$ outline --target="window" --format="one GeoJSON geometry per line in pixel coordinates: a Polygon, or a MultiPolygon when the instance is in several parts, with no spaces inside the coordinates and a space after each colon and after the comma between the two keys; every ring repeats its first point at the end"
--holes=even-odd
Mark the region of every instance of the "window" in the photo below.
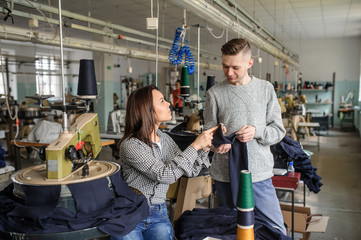
{"type": "Polygon", "coordinates": [[[61,97],[62,91],[62,83],[60,71],[60,64],[55,61],[54,57],[42,56],[37,58],[35,62],[36,74],[36,79],[37,93],[40,95],[55,95],[55,97],[61,97]]]}

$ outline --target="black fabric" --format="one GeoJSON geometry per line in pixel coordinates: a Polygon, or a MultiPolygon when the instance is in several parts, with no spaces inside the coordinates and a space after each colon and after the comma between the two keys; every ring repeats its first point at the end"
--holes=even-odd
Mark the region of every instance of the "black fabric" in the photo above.
{"type": "MultiPolygon", "coordinates": [[[[201,240],[207,237],[212,237],[224,240],[234,240],[237,236],[237,209],[222,208],[202,209],[196,208],[192,211],[186,210],[176,221],[174,225],[175,235],[178,240],[201,240]]],[[[269,225],[266,220],[259,217],[255,217],[254,233],[256,240],[290,240],[291,238],[283,234],[278,230],[269,225]]]]}
{"type": "Polygon", "coordinates": [[[109,182],[106,177],[100,179],[77,184],[72,184],[68,185],[76,205],[77,212],[75,213],[65,208],[56,206],[53,201],[58,202],[58,200],[54,200],[57,193],[57,187],[48,187],[44,188],[40,186],[32,193],[28,187],[24,188],[27,195],[25,203],[24,203],[15,198],[12,193],[13,188],[12,184],[0,192],[0,231],[7,232],[13,232],[33,234],[58,233],[73,231],[96,227],[101,231],[111,235],[122,236],[127,234],[134,229],[137,224],[149,215],[149,209],[147,201],[145,197],[137,194],[123,181],[119,171],[110,177],[111,181],[111,188],[109,188],[109,182]],[[37,198],[40,204],[35,203],[37,198]],[[44,199],[49,195],[50,199],[44,199]],[[33,196],[38,193],[40,196],[33,196]],[[28,202],[33,205],[27,205],[28,202]]]}
{"type": "Polygon", "coordinates": [[[197,135],[190,133],[179,131],[181,132],[168,132],[168,131],[164,133],[168,134],[171,137],[180,149],[182,151],[184,151],[190,144],[194,142],[197,137],[197,135]]]}
{"type": "Polygon", "coordinates": [[[287,136],[285,136],[282,141],[276,144],[271,146],[271,151],[273,154],[275,163],[275,167],[287,168],[287,161],[293,161],[294,165],[295,171],[301,173],[301,178],[311,191],[317,194],[320,190],[320,188],[323,184],[320,182],[321,178],[317,173],[317,168],[313,167],[311,161],[309,157],[303,150],[301,145],[296,141],[287,136]]]}
{"type": "Polygon", "coordinates": [[[221,125],[220,124],[213,136],[212,142],[213,146],[218,147],[222,144],[232,144],[232,148],[229,152],[229,172],[230,184],[232,193],[232,197],[234,205],[236,208],[237,201],[239,181],[240,171],[243,170],[248,170],[248,159],[247,144],[238,140],[237,139],[236,132],[228,136],[224,136],[221,125]]]}

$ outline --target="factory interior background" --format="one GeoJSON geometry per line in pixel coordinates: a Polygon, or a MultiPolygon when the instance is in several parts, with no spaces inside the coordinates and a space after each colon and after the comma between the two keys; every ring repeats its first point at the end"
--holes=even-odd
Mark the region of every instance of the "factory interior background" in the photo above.
{"type": "MultiPolygon", "coordinates": [[[[189,77],[191,95],[190,100],[204,100],[208,76],[215,76],[216,84],[224,80],[220,47],[231,38],[244,37],[250,41],[252,48],[252,56],[255,60],[249,74],[271,82],[285,109],[283,115],[291,136],[292,128],[286,119],[292,119],[292,115],[302,115],[306,121],[320,122],[320,131],[311,128],[296,138],[306,144],[310,140],[318,141],[319,147],[312,146],[306,149],[313,152],[312,161],[319,169],[319,174],[338,179],[343,173],[323,172],[329,168],[337,168],[343,161],[355,163],[348,171],[359,170],[361,161],[359,149],[361,130],[361,0],[251,0],[109,0],[105,1],[87,0],[72,1],[38,0],[5,0],[0,2],[0,48],[2,72],[0,76],[1,132],[1,145],[8,155],[14,148],[9,143],[16,135],[18,139],[26,138],[34,125],[42,119],[61,123],[61,111],[38,111],[39,103],[26,96],[55,95],[47,100],[52,104],[62,101],[64,91],[68,104],[78,104],[76,98],[78,90],[79,64],[80,59],[94,59],[98,96],[92,103],[92,111],[98,114],[100,133],[120,135],[123,122],[114,123],[111,113],[126,107],[127,97],[135,88],[155,84],[168,100],[172,102],[172,91],[181,74],[182,63],[177,66],[169,62],[169,53],[178,31],[182,31],[194,58],[195,70],[189,77]],[[7,112],[6,97],[12,110],[14,105],[19,105],[20,120],[18,133],[7,112]],[[61,70],[60,31],[63,36],[63,80],[61,70]],[[59,9],[61,9],[63,27],[59,28],[59,9]],[[339,159],[327,160],[333,158],[333,150],[339,159]],[[351,113],[344,115],[340,109],[351,113]]],[[[337,191],[349,186],[339,186],[343,180],[325,182],[319,195],[326,194],[330,197],[339,197],[338,206],[323,212],[322,203],[317,194],[307,192],[308,204],[311,209],[331,217],[325,233],[313,233],[313,239],[356,239],[361,233],[359,223],[361,219],[360,198],[360,187],[355,185],[361,179],[358,175],[351,184],[353,191],[340,191],[344,196],[337,196],[337,191]],[[349,224],[356,228],[340,227],[345,219],[351,219],[349,224]],[[346,207],[347,201],[341,199],[353,199],[352,206],[346,207]]],[[[202,103],[188,106],[186,110],[190,114],[203,107],[202,103]]],[[[14,164],[13,159],[6,159],[8,164],[14,164]]],[[[300,133],[296,127],[295,135],[300,133]]],[[[73,118],[77,112],[71,112],[73,118]]]]}

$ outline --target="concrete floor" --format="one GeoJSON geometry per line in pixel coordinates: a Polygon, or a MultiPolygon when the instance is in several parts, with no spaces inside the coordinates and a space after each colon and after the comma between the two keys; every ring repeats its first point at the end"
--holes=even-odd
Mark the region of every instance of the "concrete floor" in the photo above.
{"type": "MultiPolygon", "coordinates": [[[[320,150],[318,151],[317,147],[309,147],[305,146],[304,148],[314,153],[311,158],[313,166],[318,168],[317,172],[322,178],[321,182],[324,184],[318,194],[306,191],[306,206],[311,208],[312,213],[319,213],[330,217],[327,228],[325,233],[312,233],[311,239],[344,240],[354,240],[361,239],[361,172],[361,137],[355,132],[343,132],[336,130],[330,130],[326,135],[320,137],[320,150]]],[[[107,160],[111,160],[111,151],[110,147],[104,147],[98,159],[107,160]]],[[[207,199],[198,204],[197,207],[203,207],[208,205],[207,199]]],[[[296,193],[296,202],[302,201],[302,194],[296,193]]],[[[3,182],[0,186],[0,191],[8,184],[3,182]]],[[[29,165],[29,162],[24,162],[24,165],[29,165]]]]}
{"type": "Polygon", "coordinates": [[[322,178],[321,182],[324,184],[318,194],[308,193],[305,205],[311,208],[312,213],[319,213],[330,217],[327,228],[325,233],[312,233],[312,239],[343,240],[352,240],[361,239],[361,176],[360,172],[361,168],[361,137],[355,132],[345,132],[330,130],[326,136],[320,137],[320,152],[315,148],[308,148],[315,153],[311,158],[313,166],[318,168],[317,172],[322,178]]]}

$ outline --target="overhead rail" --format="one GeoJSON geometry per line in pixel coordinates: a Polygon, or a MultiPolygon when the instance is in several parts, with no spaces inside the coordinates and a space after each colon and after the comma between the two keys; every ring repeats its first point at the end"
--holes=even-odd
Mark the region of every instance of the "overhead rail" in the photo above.
{"type": "Polygon", "coordinates": [[[297,60],[298,62],[298,55],[294,53],[287,49],[287,47],[274,36],[268,29],[264,28],[262,24],[257,20],[243,8],[236,3],[231,1],[232,0],[225,0],[228,4],[228,6],[220,0],[213,0],[213,2],[226,11],[249,28],[256,32],[265,39],[266,39],[272,44],[279,49],[282,49],[287,52],[292,56],[294,56],[297,60]],[[235,12],[234,7],[239,13],[243,15],[241,16],[237,15],[235,12]]]}
{"type": "MultiPolygon", "coordinates": [[[[86,50],[91,51],[95,51],[119,55],[146,60],[156,60],[156,54],[152,52],[144,50],[134,49],[128,47],[124,47],[114,44],[84,39],[69,37],[63,38],[63,43],[65,47],[86,50]]],[[[51,33],[41,32],[37,32],[37,37],[35,38],[32,32],[25,28],[16,27],[4,24],[0,29],[0,38],[8,40],[12,40],[36,43],[40,38],[42,44],[58,46],[60,44],[58,36],[54,37],[51,33]]],[[[222,70],[221,66],[218,64],[213,64],[204,62],[199,64],[199,66],[205,69],[222,70]]],[[[158,59],[160,62],[169,63],[168,55],[163,54],[159,54],[158,59]]]]}
{"type": "Polygon", "coordinates": [[[256,46],[269,53],[275,57],[287,63],[296,67],[299,67],[298,59],[296,59],[292,56],[286,53],[284,48],[280,49],[276,47],[272,44],[264,40],[259,36],[253,32],[236,21],[234,21],[229,17],[210,4],[203,0],[172,0],[172,2],[186,9],[204,19],[218,26],[219,27],[227,29],[227,30],[241,35],[249,40],[251,44],[256,46]]]}
{"type": "MultiPolygon", "coordinates": [[[[147,33],[133,29],[109,22],[78,14],[66,10],[62,10],[62,16],[65,17],[100,26],[105,27],[127,33],[154,40],[156,40],[156,36],[152,34],[147,33]]],[[[31,8],[35,7],[42,11],[48,12],[49,13],[58,14],[58,9],[54,7],[39,3],[33,1],[31,6],[27,1],[21,0],[11,0],[16,4],[27,7],[31,8]]],[[[33,18],[30,16],[35,16],[37,15],[26,13],[22,13],[19,11],[13,10],[11,15],[16,15],[28,18],[33,18]]],[[[174,42],[168,38],[159,37],[159,41],[166,43],[169,47],[174,42]]],[[[220,56],[220,54],[202,49],[201,48],[201,52],[204,53],[215,56],[220,56]]],[[[85,27],[79,25],[71,24],[71,27],[78,28],[79,30],[90,31],[85,27]]],[[[49,22],[54,24],[58,24],[57,20],[48,18],[49,22]]],[[[143,40],[127,37],[129,41],[137,40],[138,42],[143,40]]],[[[39,16],[38,15],[37,20],[45,21],[43,17],[39,16]]],[[[149,45],[149,42],[144,41],[144,44],[149,45]]],[[[195,47],[191,47],[191,49],[196,49],[195,47]]],[[[155,42],[153,45],[155,46],[155,42]]]]}

